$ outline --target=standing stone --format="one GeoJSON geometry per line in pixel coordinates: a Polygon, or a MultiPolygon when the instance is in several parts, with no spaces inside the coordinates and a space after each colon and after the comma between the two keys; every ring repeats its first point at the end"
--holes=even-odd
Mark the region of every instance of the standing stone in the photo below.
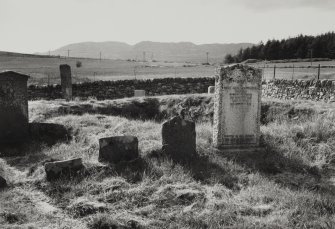
{"type": "Polygon", "coordinates": [[[116,164],[122,161],[130,161],[138,158],[139,157],[138,148],[138,141],[137,137],[131,136],[114,136],[116,137],[112,137],[99,139],[99,147],[100,145],[99,154],[99,161],[103,162],[107,162],[111,163],[116,164]]]}
{"type": "Polygon", "coordinates": [[[24,141],[28,135],[28,108],[27,81],[29,76],[21,74],[12,71],[0,72],[0,143],[12,143],[24,141]]]}
{"type": "Polygon", "coordinates": [[[260,120],[261,98],[261,84],[262,74],[261,70],[250,67],[246,65],[241,65],[237,64],[219,68],[215,80],[214,116],[213,131],[213,141],[214,147],[221,149],[248,149],[259,146],[260,134],[260,120]]]}
{"type": "Polygon", "coordinates": [[[176,116],[163,124],[162,129],[162,149],[163,153],[170,156],[174,161],[185,163],[196,156],[196,138],[195,123],[191,121],[185,120],[178,116],[176,116]]]}
{"type": "Polygon", "coordinates": [[[67,178],[80,174],[85,168],[80,157],[75,159],[60,161],[48,162],[44,165],[47,178],[48,181],[50,181],[62,178],[67,178]]]}
{"type": "Polygon", "coordinates": [[[215,86],[209,86],[208,89],[208,94],[212,94],[215,93],[215,86]]]}
{"type": "Polygon", "coordinates": [[[66,99],[67,101],[72,100],[72,83],[71,72],[71,68],[69,65],[65,64],[60,66],[61,83],[63,99],[66,99]]]}
{"type": "Polygon", "coordinates": [[[5,179],[4,178],[0,176],[0,189],[6,188],[7,187],[7,183],[5,179]]]}
{"type": "Polygon", "coordinates": [[[145,90],[134,90],[134,97],[142,97],[146,95],[145,92],[145,90]]]}

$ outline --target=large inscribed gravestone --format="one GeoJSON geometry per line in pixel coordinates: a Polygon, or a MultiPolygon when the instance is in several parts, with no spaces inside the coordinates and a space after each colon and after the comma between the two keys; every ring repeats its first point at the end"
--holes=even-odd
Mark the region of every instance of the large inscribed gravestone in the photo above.
{"type": "Polygon", "coordinates": [[[259,146],[260,134],[260,120],[261,98],[261,84],[262,74],[261,70],[250,67],[250,66],[238,64],[219,68],[215,80],[214,114],[213,131],[213,146],[220,149],[246,149],[259,146]]]}

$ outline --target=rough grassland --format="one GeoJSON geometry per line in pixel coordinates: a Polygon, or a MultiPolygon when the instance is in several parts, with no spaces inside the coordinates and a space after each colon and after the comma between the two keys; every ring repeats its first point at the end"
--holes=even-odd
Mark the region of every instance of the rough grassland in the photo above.
{"type": "Polygon", "coordinates": [[[241,155],[222,154],[211,149],[211,124],[212,100],[210,96],[202,95],[191,96],[169,96],[135,100],[127,99],[111,101],[76,101],[69,103],[58,101],[39,101],[29,102],[31,122],[42,122],[57,123],[65,126],[72,138],[53,145],[49,143],[36,140],[23,146],[2,149],[2,154],[17,153],[16,157],[3,157],[0,161],[0,173],[9,181],[10,187],[0,193],[0,228],[335,228],[335,188],[334,183],[335,169],[335,122],[334,105],[310,102],[286,102],[269,100],[263,101],[263,123],[262,128],[264,152],[241,155]],[[197,122],[197,148],[200,159],[192,161],[187,165],[176,164],[160,153],[161,141],[161,123],[181,109],[189,109],[197,122]],[[143,159],[132,163],[109,167],[98,162],[98,138],[126,134],[135,135],[139,138],[140,155],[143,159]],[[84,177],[50,183],[45,180],[43,162],[52,159],[66,159],[82,156],[89,173],[84,177]]]}

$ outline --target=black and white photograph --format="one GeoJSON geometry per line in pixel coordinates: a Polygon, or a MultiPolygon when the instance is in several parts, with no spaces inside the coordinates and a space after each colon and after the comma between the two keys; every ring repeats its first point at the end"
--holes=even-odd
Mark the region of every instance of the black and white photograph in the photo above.
{"type": "Polygon", "coordinates": [[[335,0],[0,0],[0,229],[259,229],[335,229],[335,0]]]}

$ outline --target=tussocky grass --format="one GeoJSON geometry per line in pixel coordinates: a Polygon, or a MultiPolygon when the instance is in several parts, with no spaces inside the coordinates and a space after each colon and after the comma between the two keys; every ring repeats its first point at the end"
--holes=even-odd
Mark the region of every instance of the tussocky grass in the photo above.
{"type": "MultiPolygon", "coordinates": [[[[198,121],[196,125],[197,131],[197,149],[200,159],[191,161],[188,165],[177,164],[159,153],[161,145],[161,125],[164,120],[141,120],[96,113],[68,114],[59,114],[55,107],[62,106],[57,102],[51,102],[50,111],[46,102],[38,101],[33,103],[31,117],[39,117],[39,121],[62,124],[71,132],[72,138],[69,142],[60,142],[52,146],[42,145],[37,141],[23,149],[30,153],[21,156],[1,159],[0,174],[8,180],[9,188],[0,192],[0,224],[5,228],[137,228],[328,228],[335,228],[335,189],[329,178],[334,175],[335,153],[334,114],[331,105],[315,105],[315,116],[274,120],[261,127],[264,151],[241,155],[228,155],[217,153],[211,149],[211,123],[207,121],[198,121]],[[139,148],[142,161],[120,168],[116,166],[107,167],[98,161],[98,138],[117,135],[136,135],[139,140],[139,148]],[[81,178],[74,178],[68,181],[62,180],[51,183],[46,181],[43,164],[47,159],[62,160],[81,156],[90,174],[81,178]],[[42,115],[53,110],[52,115],[42,115]]],[[[303,102],[298,104],[280,101],[296,107],[304,106],[303,102]]],[[[91,100],[92,105],[101,106],[102,102],[91,100]]],[[[175,99],[168,105],[173,108],[175,99]]],[[[88,102],[75,101],[76,105],[88,102]]],[[[163,97],[167,102],[169,97],[163,97]]],[[[307,104],[307,108],[313,107],[307,104]]]]}

